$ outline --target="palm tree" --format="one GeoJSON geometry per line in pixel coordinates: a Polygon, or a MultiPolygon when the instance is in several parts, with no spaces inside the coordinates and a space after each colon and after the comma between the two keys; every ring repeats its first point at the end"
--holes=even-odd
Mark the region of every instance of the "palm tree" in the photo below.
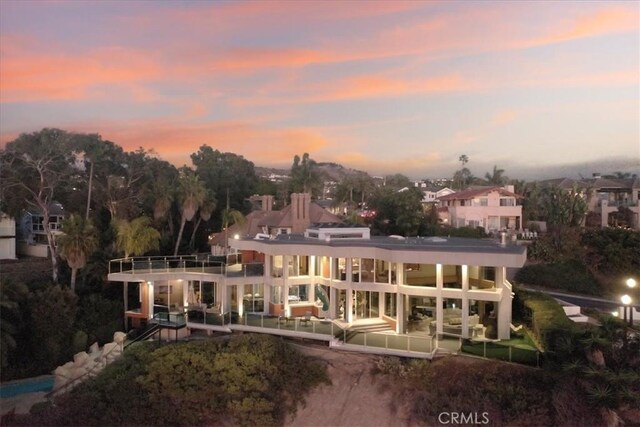
{"type": "Polygon", "coordinates": [[[165,218],[171,207],[174,197],[171,184],[170,184],[165,180],[155,181],[153,188],[153,192],[155,197],[153,206],[154,212],[154,220],[158,221],[165,218]]]}
{"type": "Polygon", "coordinates": [[[462,167],[464,168],[466,163],[470,162],[469,161],[469,157],[465,154],[464,154],[459,157],[459,161],[462,163],[462,167]]]}
{"type": "Polygon", "coordinates": [[[485,176],[486,181],[490,184],[497,185],[503,185],[507,178],[503,175],[505,171],[503,170],[505,169],[499,169],[498,170],[497,165],[494,165],[492,173],[486,173],[485,176]]]}
{"type": "Polygon", "coordinates": [[[181,217],[181,223],[174,251],[174,256],[178,255],[177,254],[186,222],[192,220],[205,198],[206,190],[202,182],[195,173],[185,168],[181,173],[179,195],[181,201],[180,205],[181,217]]]}
{"type": "Polygon", "coordinates": [[[225,233],[225,253],[227,252],[228,246],[228,227],[234,224],[243,225],[246,219],[243,214],[239,211],[230,207],[229,202],[229,192],[227,188],[227,201],[226,208],[222,211],[221,216],[221,220],[223,229],[225,233]]]}
{"type": "Polygon", "coordinates": [[[216,198],[210,193],[212,192],[207,192],[204,200],[199,210],[199,217],[195,225],[191,236],[189,248],[193,249],[195,240],[196,233],[202,221],[208,221],[211,217],[217,206],[216,198]]]}
{"type": "Polygon", "coordinates": [[[70,286],[72,291],[75,292],[77,271],[86,265],[88,256],[96,250],[98,246],[98,240],[96,231],[90,220],[86,219],[79,215],[71,214],[62,224],[62,234],[57,237],[56,240],[61,257],[66,260],[71,270],[71,277],[70,286]]]}
{"type": "Polygon", "coordinates": [[[131,221],[123,220],[117,220],[115,224],[116,232],[116,245],[117,249],[124,252],[125,258],[127,258],[131,255],[142,255],[151,250],[159,250],[160,233],[151,226],[151,219],[145,216],[142,216],[131,221]]]}

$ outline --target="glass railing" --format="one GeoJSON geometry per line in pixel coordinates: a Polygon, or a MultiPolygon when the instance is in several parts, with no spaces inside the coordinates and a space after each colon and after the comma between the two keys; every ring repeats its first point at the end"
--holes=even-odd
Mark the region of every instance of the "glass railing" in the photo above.
{"type": "Polygon", "coordinates": [[[230,314],[228,313],[221,314],[217,310],[211,309],[187,309],[187,318],[189,323],[204,325],[217,326],[223,326],[230,323],[230,314]]]}
{"type": "Polygon", "coordinates": [[[269,315],[258,313],[245,313],[242,317],[236,313],[232,313],[230,321],[231,325],[239,325],[266,329],[267,330],[277,330],[301,332],[330,336],[334,336],[337,332],[342,330],[330,320],[320,319],[313,317],[298,316],[300,317],[290,316],[291,317],[269,315]]]}
{"type": "Polygon", "coordinates": [[[431,353],[435,347],[435,337],[431,336],[398,335],[394,334],[377,332],[356,332],[342,331],[342,336],[338,335],[337,338],[341,339],[345,344],[382,349],[400,351],[426,353],[431,353]]]}
{"type": "Polygon", "coordinates": [[[154,323],[162,327],[180,328],[186,326],[186,317],[184,313],[175,313],[162,312],[155,313],[150,323],[154,323]]]}
{"type": "Polygon", "coordinates": [[[167,256],[122,258],[109,261],[109,274],[114,273],[151,273],[182,272],[196,272],[214,274],[221,274],[227,277],[251,277],[262,276],[264,273],[264,263],[226,264],[217,257],[209,255],[187,255],[185,256],[167,256]]]}

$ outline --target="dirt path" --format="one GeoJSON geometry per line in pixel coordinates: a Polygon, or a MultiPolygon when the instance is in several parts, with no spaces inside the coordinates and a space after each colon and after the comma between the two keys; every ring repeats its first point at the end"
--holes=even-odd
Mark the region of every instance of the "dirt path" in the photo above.
{"type": "Polygon", "coordinates": [[[378,427],[407,425],[405,418],[397,409],[397,403],[394,399],[393,391],[383,385],[371,372],[373,366],[378,356],[358,353],[337,351],[315,345],[299,345],[293,344],[309,357],[316,358],[327,364],[327,371],[333,385],[322,385],[313,390],[306,399],[306,407],[300,407],[293,418],[289,417],[284,425],[300,427],[306,426],[313,427],[336,426],[374,426],[378,427]]]}

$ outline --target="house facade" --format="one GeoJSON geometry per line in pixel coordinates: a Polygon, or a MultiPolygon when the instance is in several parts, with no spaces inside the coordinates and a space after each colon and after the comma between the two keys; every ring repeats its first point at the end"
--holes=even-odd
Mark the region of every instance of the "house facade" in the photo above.
{"type": "Polygon", "coordinates": [[[25,212],[20,219],[17,231],[17,254],[45,258],[50,256],[47,237],[44,226],[46,220],[54,236],[61,233],[62,226],[65,216],[65,212],[63,206],[57,202],[53,202],[49,208],[49,214],[47,218],[39,211],[35,209],[31,209],[25,212]]]}
{"type": "Polygon", "coordinates": [[[620,225],[623,221],[627,227],[640,229],[640,177],[622,179],[612,178],[605,178],[598,174],[594,174],[592,178],[576,180],[569,178],[563,178],[541,181],[541,186],[554,186],[567,191],[574,190],[581,193],[587,205],[588,212],[597,217],[597,225],[603,227],[620,225]]]}
{"type": "Polygon", "coordinates": [[[11,217],[1,212],[0,213],[0,259],[16,259],[16,227],[15,220],[11,217]]]}
{"type": "Polygon", "coordinates": [[[446,219],[446,223],[454,227],[483,227],[487,233],[507,230],[518,231],[522,229],[522,207],[520,203],[521,197],[513,192],[513,186],[499,187],[486,187],[474,187],[458,192],[443,196],[438,198],[439,206],[438,214],[446,219]]]}
{"type": "Polygon", "coordinates": [[[230,263],[219,263],[210,257],[166,257],[111,260],[109,281],[123,282],[126,297],[125,318],[130,326],[148,322],[161,313],[177,316],[187,314],[183,335],[193,330],[227,331],[247,331],[322,340],[346,349],[429,358],[445,341],[465,338],[482,340],[510,338],[512,289],[506,277],[506,268],[522,266],[526,259],[526,247],[489,240],[453,238],[411,238],[370,236],[368,228],[327,224],[310,226],[302,233],[279,234],[275,236],[260,234],[229,240],[229,245],[241,254],[230,263]]]}

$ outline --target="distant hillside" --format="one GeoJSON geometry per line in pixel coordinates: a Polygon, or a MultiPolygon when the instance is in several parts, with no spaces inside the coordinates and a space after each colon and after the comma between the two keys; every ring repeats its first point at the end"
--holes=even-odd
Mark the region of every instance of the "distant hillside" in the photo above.
{"type": "MultiPolygon", "coordinates": [[[[322,177],[326,181],[334,181],[339,182],[348,176],[363,174],[367,174],[366,172],[344,167],[345,166],[330,162],[317,162],[317,168],[322,177]]],[[[255,170],[258,176],[267,178],[271,175],[289,176],[290,169],[283,169],[255,166],[255,170]]]]}

